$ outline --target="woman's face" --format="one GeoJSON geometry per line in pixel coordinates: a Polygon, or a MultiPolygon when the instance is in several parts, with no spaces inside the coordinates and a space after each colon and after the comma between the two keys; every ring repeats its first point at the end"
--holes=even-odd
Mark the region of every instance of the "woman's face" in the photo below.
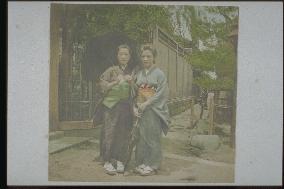
{"type": "Polygon", "coordinates": [[[153,65],[154,61],[154,57],[151,51],[149,50],[144,50],[141,55],[142,60],[144,67],[144,68],[148,69],[153,65]]]}
{"type": "Polygon", "coordinates": [[[118,52],[118,56],[117,54],[119,64],[123,65],[127,65],[130,59],[130,54],[128,49],[126,48],[120,48],[118,52]]]}

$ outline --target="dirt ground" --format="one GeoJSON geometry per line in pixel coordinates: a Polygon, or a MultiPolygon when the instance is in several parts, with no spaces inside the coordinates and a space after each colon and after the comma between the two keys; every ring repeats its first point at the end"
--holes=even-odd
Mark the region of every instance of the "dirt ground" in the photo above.
{"type": "Polygon", "coordinates": [[[132,169],[134,168],[133,159],[130,163],[129,168],[125,174],[119,174],[112,176],[106,174],[100,162],[94,161],[94,158],[99,154],[99,145],[95,142],[91,141],[82,145],[49,156],[49,180],[53,181],[104,182],[117,182],[138,183],[230,183],[234,182],[234,150],[229,147],[228,145],[224,144],[217,150],[213,152],[204,152],[197,156],[188,150],[188,136],[189,131],[186,127],[188,123],[188,111],[172,118],[174,121],[171,130],[168,135],[162,138],[163,156],[164,157],[161,168],[157,175],[149,176],[140,176],[133,173],[132,169]]]}

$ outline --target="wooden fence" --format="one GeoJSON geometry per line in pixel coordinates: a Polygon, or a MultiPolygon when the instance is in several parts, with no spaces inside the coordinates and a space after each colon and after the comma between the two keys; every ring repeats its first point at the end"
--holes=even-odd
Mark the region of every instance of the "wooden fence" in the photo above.
{"type": "Polygon", "coordinates": [[[183,98],[187,97],[191,95],[192,89],[193,74],[191,66],[184,58],[185,52],[184,48],[175,41],[167,34],[162,29],[157,26],[153,31],[151,35],[153,46],[157,51],[158,54],[156,59],[157,65],[166,75],[167,77],[170,90],[170,99],[177,98],[183,98]]]}
{"type": "MultiPolygon", "coordinates": [[[[58,59],[52,58],[50,71],[52,77],[50,83],[50,109],[50,125],[52,130],[59,130],[87,128],[91,127],[91,121],[93,113],[93,108],[96,100],[95,95],[95,86],[93,81],[85,81],[81,76],[81,71],[82,55],[84,48],[77,44],[70,45],[69,61],[62,61],[61,54],[63,40],[59,22],[53,22],[52,26],[53,36],[51,43],[51,49],[57,49],[51,52],[51,57],[55,57],[58,59]]],[[[184,56],[185,54],[184,49],[159,27],[156,27],[152,32],[150,36],[154,47],[158,50],[158,55],[156,60],[157,64],[166,75],[167,77],[170,90],[170,95],[169,104],[171,115],[175,115],[190,107],[188,99],[191,94],[193,76],[192,72],[191,65],[185,61],[184,56]]]]}

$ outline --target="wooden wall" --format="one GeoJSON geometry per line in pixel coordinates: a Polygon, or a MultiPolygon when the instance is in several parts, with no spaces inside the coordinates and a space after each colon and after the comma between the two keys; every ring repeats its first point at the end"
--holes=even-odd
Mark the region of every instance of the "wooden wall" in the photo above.
{"type": "Polygon", "coordinates": [[[182,48],[178,48],[178,44],[172,39],[164,32],[158,27],[157,27],[153,33],[153,47],[157,49],[158,54],[156,59],[156,63],[159,68],[164,72],[167,77],[168,83],[170,90],[170,99],[177,98],[187,97],[191,95],[191,92],[193,76],[191,65],[184,59],[184,55],[181,51],[182,48]]]}

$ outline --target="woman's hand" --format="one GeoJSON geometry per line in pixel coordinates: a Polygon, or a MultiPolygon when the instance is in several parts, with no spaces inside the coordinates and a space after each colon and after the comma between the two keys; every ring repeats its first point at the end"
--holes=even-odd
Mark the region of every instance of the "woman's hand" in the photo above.
{"type": "Polygon", "coordinates": [[[149,104],[147,100],[146,102],[137,104],[138,105],[138,109],[143,112],[149,104]]]}
{"type": "Polygon", "coordinates": [[[130,84],[134,83],[133,82],[133,79],[131,75],[125,75],[124,78],[124,80],[128,82],[130,84]]]}
{"type": "Polygon", "coordinates": [[[128,75],[125,75],[124,78],[126,81],[131,81],[132,80],[132,76],[128,75]]]}
{"type": "Polygon", "coordinates": [[[135,116],[140,118],[142,114],[143,113],[139,112],[138,108],[135,108],[134,106],[133,111],[135,116]]]}
{"type": "Polygon", "coordinates": [[[120,83],[124,81],[124,76],[122,75],[118,75],[117,79],[117,83],[120,83]]]}
{"type": "Polygon", "coordinates": [[[114,86],[120,82],[120,80],[115,80],[107,84],[107,88],[108,90],[112,88],[114,86]]]}

